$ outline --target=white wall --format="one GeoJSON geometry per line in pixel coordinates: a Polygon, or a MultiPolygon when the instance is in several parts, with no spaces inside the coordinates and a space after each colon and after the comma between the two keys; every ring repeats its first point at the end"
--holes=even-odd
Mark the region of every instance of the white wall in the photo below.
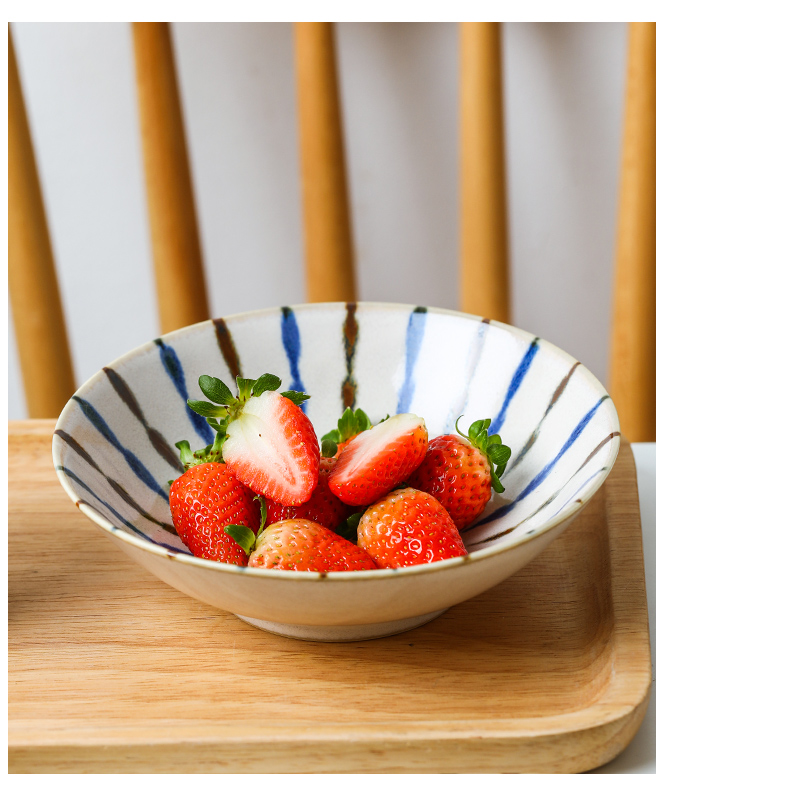
{"type": "MultiPolygon", "coordinates": [[[[601,378],[606,379],[626,38],[625,24],[507,24],[504,29],[506,117],[514,323],[555,343],[579,359],[601,378]]],[[[13,24],[12,28],[49,220],[78,384],[118,356],[157,335],[130,31],[125,24],[13,24]]],[[[338,47],[360,299],[396,301],[458,308],[458,254],[457,29],[455,24],[363,24],[338,25],[338,47]]],[[[175,23],[174,40],[213,316],[304,301],[298,156],[291,28],[281,24],[203,24],[175,23]]],[[[11,326],[9,330],[9,419],[26,416],[11,326]]]]}

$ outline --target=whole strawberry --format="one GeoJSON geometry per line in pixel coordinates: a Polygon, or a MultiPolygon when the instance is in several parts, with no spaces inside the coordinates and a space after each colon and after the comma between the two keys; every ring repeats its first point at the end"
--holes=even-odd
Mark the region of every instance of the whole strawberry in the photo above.
{"type": "Polygon", "coordinates": [[[339,419],[337,427],[323,436],[321,442],[321,452],[324,457],[334,457],[340,453],[352,439],[361,433],[371,428],[371,423],[366,413],[361,409],[353,410],[348,406],[339,419]]]}
{"type": "Polygon", "coordinates": [[[310,498],[304,503],[300,505],[283,505],[267,499],[266,503],[267,509],[266,526],[285,520],[294,519],[305,519],[316,522],[326,528],[335,531],[351,514],[353,509],[344,503],[333,494],[329,487],[328,481],[329,475],[336,462],[335,458],[320,458],[318,482],[310,498]]]}
{"type": "Polygon", "coordinates": [[[241,525],[257,533],[261,520],[261,509],[251,491],[239,482],[224,463],[208,459],[220,457],[218,452],[211,453],[211,448],[192,454],[187,441],[177,443],[186,470],[170,487],[170,508],[174,526],[178,535],[195,557],[238,565],[247,565],[247,555],[224,529],[228,525],[234,524],[241,525]]]}
{"type": "Polygon", "coordinates": [[[469,435],[445,435],[437,437],[429,442],[425,459],[408,480],[408,485],[432,495],[444,506],[458,528],[462,529],[472,523],[483,511],[491,496],[492,488],[500,494],[504,489],[499,478],[503,473],[511,452],[510,448],[502,444],[499,435],[487,435],[491,419],[474,422],[469,429],[469,435]]]}
{"type": "Polygon", "coordinates": [[[248,565],[252,567],[286,570],[324,572],[375,570],[377,566],[364,550],[317,523],[304,519],[293,519],[274,523],[261,532],[250,555],[248,565]]]}
{"type": "Polygon", "coordinates": [[[412,488],[396,489],[368,508],[360,520],[357,529],[357,545],[362,548],[372,557],[379,568],[396,568],[434,562],[468,554],[455,524],[440,502],[431,495],[412,488]]]}
{"type": "Polygon", "coordinates": [[[329,487],[340,500],[350,505],[365,505],[372,504],[398,484],[406,480],[423,460],[428,444],[428,434],[423,419],[413,414],[400,414],[389,418],[354,437],[338,456],[336,464],[329,476],[329,487]]]}
{"type": "Polygon", "coordinates": [[[188,404],[195,412],[204,416],[216,431],[223,459],[235,476],[255,492],[281,504],[297,505],[307,501],[318,483],[319,449],[316,434],[311,422],[298,406],[310,397],[303,393],[288,391],[281,394],[275,392],[283,382],[273,374],[265,374],[255,381],[237,377],[238,397],[221,380],[207,375],[199,376],[199,387],[212,402],[189,400],[188,404]]]}

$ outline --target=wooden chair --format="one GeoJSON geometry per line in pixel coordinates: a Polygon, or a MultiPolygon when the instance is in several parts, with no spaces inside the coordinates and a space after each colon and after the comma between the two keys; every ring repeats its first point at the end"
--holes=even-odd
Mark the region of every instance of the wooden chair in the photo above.
{"type": "MultiPolygon", "coordinates": [[[[630,30],[609,388],[620,413],[624,434],[632,441],[655,441],[655,23],[631,23],[630,30]]],[[[141,128],[161,332],[166,332],[210,317],[170,32],[167,23],[133,23],[133,33],[141,128]]],[[[461,254],[460,259],[460,309],[506,322],[510,319],[500,27],[498,23],[460,23],[461,254]]],[[[53,259],[24,104],[9,29],[9,286],[29,416],[55,417],[75,388],[53,259]]],[[[302,179],[307,297],[309,301],[357,301],[346,171],[332,23],[294,23],[302,179]]]]}

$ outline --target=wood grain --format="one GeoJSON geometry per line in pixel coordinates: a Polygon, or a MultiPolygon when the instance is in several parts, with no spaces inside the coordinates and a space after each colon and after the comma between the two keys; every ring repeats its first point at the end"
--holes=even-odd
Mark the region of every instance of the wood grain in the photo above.
{"type": "Polygon", "coordinates": [[[50,450],[53,421],[9,424],[9,771],[14,772],[568,772],[588,770],[612,759],[630,742],[644,715],[652,682],[640,526],[633,457],[627,444],[603,489],[567,531],[522,572],[415,631],[369,642],[332,644],[293,641],[257,630],[234,617],[182,595],[128,560],[72,504],[55,479],[50,450]],[[55,524],[60,538],[30,551],[30,535],[51,532],[55,524]]]}
{"type": "Polygon", "coordinates": [[[9,293],[28,413],[31,418],[56,417],[76,388],[53,254],[13,43],[9,27],[8,52],[8,145],[8,271],[9,293]]]}
{"type": "Polygon", "coordinates": [[[165,333],[210,318],[205,284],[197,218],[195,209],[187,148],[169,24],[160,22],[140,22],[132,24],[140,121],[148,201],[148,208],[161,332],[165,333]]]}
{"type": "Polygon", "coordinates": [[[294,22],[294,39],[298,102],[307,298],[311,302],[334,301],[355,302],[356,298],[353,245],[347,186],[341,110],[336,63],[333,24],[324,22],[294,22]]]}
{"type": "Polygon", "coordinates": [[[656,110],[656,23],[631,23],[629,27],[629,46],[616,259],[609,390],[618,410],[623,432],[631,441],[652,442],[656,439],[656,145],[655,132],[656,110]]]}
{"type": "Polygon", "coordinates": [[[461,158],[460,173],[461,205],[461,311],[509,323],[510,316],[506,180],[500,28],[499,23],[479,22],[460,23],[460,139],[461,158]]]}

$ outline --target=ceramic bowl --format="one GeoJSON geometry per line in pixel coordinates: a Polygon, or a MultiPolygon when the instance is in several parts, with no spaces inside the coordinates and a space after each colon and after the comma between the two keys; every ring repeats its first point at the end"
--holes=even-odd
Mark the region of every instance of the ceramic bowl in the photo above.
{"type": "Polygon", "coordinates": [[[287,636],[314,640],[343,641],[380,637],[416,627],[506,579],[536,556],[567,527],[603,483],[617,456],[620,436],[617,412],[602,385],[576,360],[547,341],[511,326],[448,310],[383,303],[324,303],[262,310],[196,324],[140,346],[97,373],[76,392],[60,415],[53,440],[53,456],[58,478],[73,502],[123,551],[162,580],[190,596],[231,613],[260,628],[287,636]],[[514,451],[502,480],[506,492],[491,499],[482,517],[462,533],[469,556],[409,568],[327,574],[246,568],[194,558],[174,532],[169,510],[168,482],[182,472],[174,443],[187,438],[195,449],[213,441],[210,426],[186,406],[187,398],[202,398],[197,379],[206,372],[231,384],[238,374],[253,379],[265,372],[277,374],[288,388],[311,394],[304,407],[320,436],[335,426],[344,406],[362,407],[374,422],[389,414],[412,412],[424,417],[431,437],[453,431],[457,417],[465,430],[474,419],[491,417],[492,427],[514,451]]]}

